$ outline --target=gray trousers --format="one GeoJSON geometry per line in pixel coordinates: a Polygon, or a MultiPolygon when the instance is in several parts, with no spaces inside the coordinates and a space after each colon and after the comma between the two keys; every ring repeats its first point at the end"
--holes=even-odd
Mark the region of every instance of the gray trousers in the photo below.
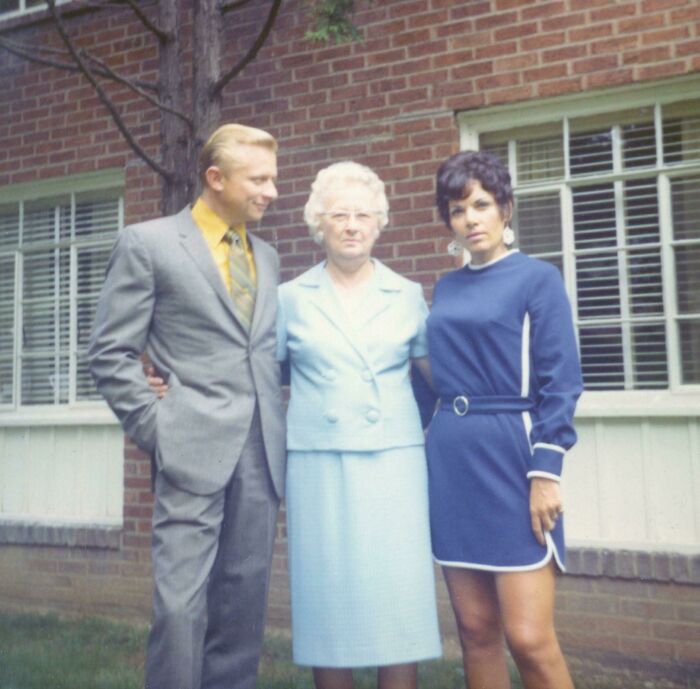
{"type": "Polygon", "coordinates": [[[243,451],[226,489],[211,495],[196,495],[175,487],[160,474],[156,475],[153,523],[153,622],[148,642],[145,679],[145,689],[254,689],[263,636],[270,567],[279,501],[269,475],[261,433],[259,414],[256,410],[243,451]]]}

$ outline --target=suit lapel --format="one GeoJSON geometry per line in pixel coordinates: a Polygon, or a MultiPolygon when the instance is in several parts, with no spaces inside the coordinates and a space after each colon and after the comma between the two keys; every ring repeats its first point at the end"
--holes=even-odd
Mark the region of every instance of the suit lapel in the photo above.
{"type": "Polygon", "coordinates": [[[256,296],[250,333],[251,339],[261,325],[261,321],[265,316],[272,303],[274,307],[277,293],[277,276],[278,272],[274,252],[270,246],[249,232],[248,237],[251,244],[256,264],[257,282],[256,296]]]}
{"type": "Polygon", "coordinates": [[[226,310],[236,322],[239,328],[245,331],[236,316],[231,298],[221,277],[201,231],[192,218],[190,208],[186,207],[176,217],[178,232],[181,244],[214,290],[226,310]]]}
{"type": "Polygon", "coordinates": [[[349,327],[341,304],[333,289],[330,279],[325,273],[323,262],[317,265],[300,278],[301,285],[309,288],[310,302],[339,332],[347,341],[362,360],[367,368],[373,369],[371,359],[362,338],[362,333],[364,326],[377,317],[390,306],[394,292],[400,290],[400,284],[392,272],[375,259],[375,264],[377,285],[379,289],[373,289],[370,285],[365,315],[360,322],[363,327],[356,329],[349,327]]]}

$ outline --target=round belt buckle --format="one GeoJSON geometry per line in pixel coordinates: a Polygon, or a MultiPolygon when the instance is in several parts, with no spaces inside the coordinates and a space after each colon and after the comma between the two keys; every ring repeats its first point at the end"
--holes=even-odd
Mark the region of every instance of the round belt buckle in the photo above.
{"type": "Polygon", "coordinates": [[[462,395],[455,397],[452,404],[454,413],[459,416],[463,416],[467,414],[469,406],[469,402],[466,396],[462,395]]]}

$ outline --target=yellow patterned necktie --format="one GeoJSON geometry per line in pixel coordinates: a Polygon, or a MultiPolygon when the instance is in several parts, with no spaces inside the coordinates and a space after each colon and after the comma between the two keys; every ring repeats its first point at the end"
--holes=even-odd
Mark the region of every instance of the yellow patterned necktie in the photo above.
{"type": "Polygon", "coordinates": [[[256,292],[256,287],[252,279],[247,255],[240,236],[234,229],[228,229],[223,239],[229,244],[229,269],[231,280],[231,294],[237,317],[248,331],[252,321],[256,292]]]}

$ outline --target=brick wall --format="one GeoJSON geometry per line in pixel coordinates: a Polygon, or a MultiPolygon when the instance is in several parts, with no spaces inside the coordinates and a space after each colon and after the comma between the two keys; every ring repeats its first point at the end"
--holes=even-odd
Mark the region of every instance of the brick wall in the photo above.
{"type": "MultiPolygon", "coordinates": [[[[259,56],[227,89],[224,116],[268,129],[280,139],[280,197],[262,232],[279,247],[285,277],[298,274],[321,257],[303,225],[301,210],[316,170],[332,161],[349,158],[371,165],[387,183],[392,219],[376,247],[377,256],[401,273],[421,281],[429,298],[436,277],[453,264],[444,251],[449,238],[434,212],[433,179],[437,163],[460,146],[455,112],[670,78],[700,71],[700,7],[696,0],[392,0],[368,4],[360,0],[357,19],[364,41],[350,45],[314,47],[302,40],[305,28],[302,0],[285,2],[273,35],[259,56]]],[[[626,570],[622,558],[619,571],[596,565],[618,555],[582,553],[571,575],[560,580],[558,618],[562,641],[579,676],[615,675],[625,687],[648,675],[660,686],[688,686],[699,665],[700,591],[696,560],[688,560],[688,580],[660,571],[626,570]]],[[[159,180],[128,148],[88,85],[73,74],[27,63],[0,50],[0,186],[116,167],[126,169],[126,213],[128,222],[158,215],[159,180]]],[[[147,620],[149,613],[150,523],[149,460],[128,442],[125,447],[124,527],[120,533],[29,533],[0,550],[0,604],[97,613],[147,620]]],[[[157,58],[153,40],[126,9],[78,13],[70,17],[70,27],[96,55],[135,78],[154,81],[157,58]]],[[[150,153],[158,151],[158,113],[121,86],[108,87],[150,153]]],[[[289,615],[283,518],[279,521],[269,617],[271,625],[287,626],[289,615]]],[[[0,34],[59,47],[58,35],[41,19],[0,23],[0,34]]],[[[245,48],[265,18],[256,3],[238,15],[226,38],[232,51],[245,48]]],[[[449,604],[440,581],[442,624],[449,649],[456,650],[449,604]]]]}

